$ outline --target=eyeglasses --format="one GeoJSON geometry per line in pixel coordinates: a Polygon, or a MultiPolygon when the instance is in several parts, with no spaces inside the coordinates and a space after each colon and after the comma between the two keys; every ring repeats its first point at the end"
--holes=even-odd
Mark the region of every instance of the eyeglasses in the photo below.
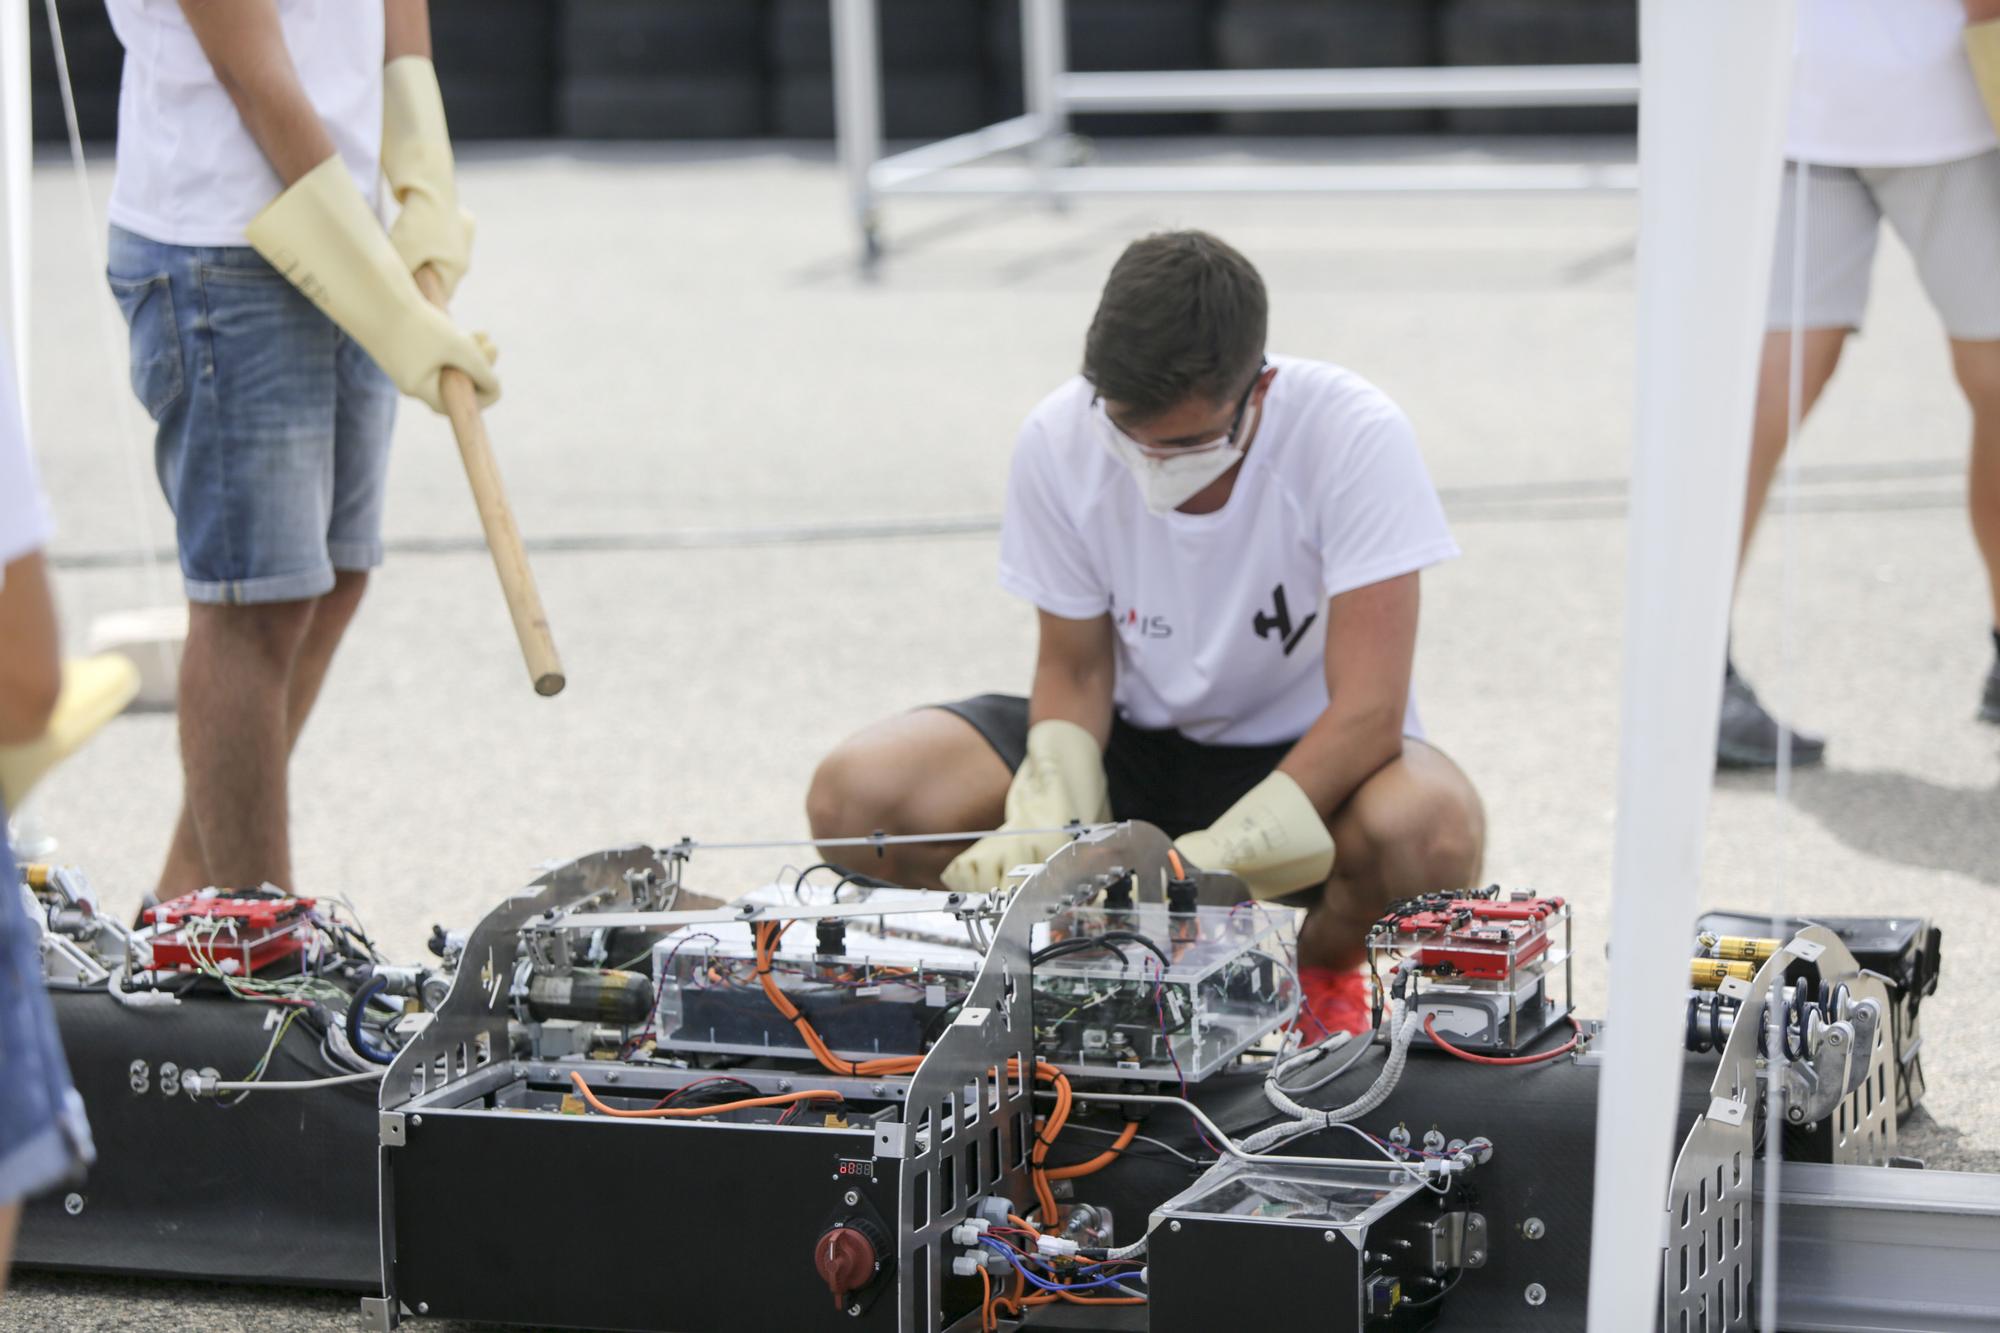
{"type": "Polygon", "coordinates": [[[1153,445],[1136,440],[1111,418],[1101,396],[1093,396],[1093,405],[1098,407],[1107,428],[1126,443],[1149,458],[1167,459],[1209,452],[1236,445],[1246,422],[1248,409],[1257,387],[1269,367],[1267,360],[1260,359],[1259,368],[1240,398],[1225,434],[1210,440],[1185,444],[1153,445]]]}

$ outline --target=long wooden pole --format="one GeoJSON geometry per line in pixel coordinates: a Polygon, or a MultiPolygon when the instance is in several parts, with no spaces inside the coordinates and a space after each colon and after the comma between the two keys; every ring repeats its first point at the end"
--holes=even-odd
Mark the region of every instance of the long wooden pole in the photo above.
{"type": "MultiPolygon", "coordinates": [[[[546,697],[561,693],[567,681],[497,465],[471,379],[461,371],[447,366],[441,375],[441,394],[458,443],[488,547],[492,555],[525,662],[537,693],[546,697]]],[[[428,300],[442,308],[446,305],[443,282],[428,264],[416,271],[418,285],[428,300]]]]}

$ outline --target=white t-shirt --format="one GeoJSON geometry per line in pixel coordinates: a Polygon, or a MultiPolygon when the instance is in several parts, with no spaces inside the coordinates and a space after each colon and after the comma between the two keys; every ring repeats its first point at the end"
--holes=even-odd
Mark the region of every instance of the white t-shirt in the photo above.
{"type": "MultiPolygon", "coordinates": [[[[1229,500],[1214,514],[1150,513],[1134,476],[1105,448],[1093,417],[1093,387],[1075,377],[1038,405],[1022,428],[1013,458],[1001,539],[1000,583],[1004,589],[1059,617],[1084,620],[1109,612],[1117,631],[1116,707],[1127,722],[1149,729],[1175,728],[1197,742],[1266,745],[1300,738],[1329,705],[1324,669],[1327,602],[1339,594],[1424,568],[1458,554],[1408,420],[1386,395],[1356,375],[1327,363],[1273,356],[1277,373],[1229,500]]],[[[1422,735],[1413,697],[1406,712],[1406,732],[1422,735]]]]}
{"type": "MultiPolygon", "coordinates": [[[[158,242],[190,246],[243,246],[245,226],[281,192],[281,181],[258,147],[202,50],[176,0],[105,0],[125,55],[120,96],[116,175],[108,213],[111,223],[158,242]]],[[[382,116],[383,0],[276,0],[288,50],[306,93],[372,208],[376,205],[382,116]]]]}
{"type": "Polygon", "coordinates": [[[0,585],[4,585],[5,566],[46,546],[52,531],[52,523],[38,483],[15,385],[12,352],[0,340],[0,585]]]}
{"type": "Polygon", "coordinates": [[[1994,148],[2000,139],[1982,99],[1962,42],[1966,19],[1963,0],[1801,0],[1787,157],[1819,164],[1856,167],[1934,164],[1972,156],[1994,148]]]}

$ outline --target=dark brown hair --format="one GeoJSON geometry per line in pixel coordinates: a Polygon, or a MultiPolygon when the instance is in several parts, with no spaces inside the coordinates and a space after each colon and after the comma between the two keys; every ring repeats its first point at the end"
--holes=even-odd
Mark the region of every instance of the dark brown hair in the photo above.
{"type": "Polygon", "coordinates": [[[1190,230],[1153,234],[1130,244],[1114,265],[1087,335],[1082,373],[1104,399],[1117,403],[1144,421],[1196,395],[1221,403],[1239,395],[1255,374],[1263,358],[1268,322],[1268,295],[1259,273],[1239,252],[1208,233],[1190,230]]]}

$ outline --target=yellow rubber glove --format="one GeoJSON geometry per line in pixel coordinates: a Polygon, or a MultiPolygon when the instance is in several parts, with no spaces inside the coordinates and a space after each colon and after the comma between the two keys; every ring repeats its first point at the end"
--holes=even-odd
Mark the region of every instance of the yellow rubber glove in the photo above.
{"type": "Polygon", "coordinates": [[[482,406],[490,406],[500,395],[490,352],[472,335],[458,328],[446,314],[426,301],[337,154],[303,176],[254,218],[245,231],[250,244],[368,353],[399,388],[443,413],[439,384],[441,368],[452,365],[470,376],[482,406]]]}
{"type": "Polygon", "coordinates": [[[1255,898],[1266,901],[1324,883],[1333,871],[1335,847],[1322,816],[1294,779],[1279,770],[1273,772],[1230,808],[1209,828],[1184,835],[1174,843],[1181,853],[1202,869],[1231,871],[1244,881],[1255,898]]]}
{"type": "Polygon", "coordinates": [[[995,889],[1014,865],[1043,862],[1071,840],[1067,833],[1007,834],[1005,829],[1060,829],[1073,822],[1102,823],[1108,816],[1108,798],[1100,748],[1089,731],[1071,722],[1052,719],[1035,724],[1028,733],[1026,755],[1007,793],[1002,831],[979,840],[949,864],[941,876],[948,889],[969,893],[995,889]]]}
{"type": "Polygon", "coordinates": [[[39,740],[0,748],[0,801],[9,811],[16,809],[38,780],[118,715],[135,696],[140,685],[138,669],[128,659],[115,653],[64,663],[60,693],[47,730],[39,740]]]}
{"type": "Polygon", "coordinates": [[[1974,74],[1991,118],[2000,127],[2000,19],[1966,26],[1964,37],[1965,45],[1974,74]]]}
{"type": "Polygon", "coordinates": [[[384,66],[384,110],[381,164],[385,178],[402,209],[389,230],[390,241],[412,273],[428,262],[438,271],[449,299],[469,267],[474,230],[474,217],[459,207],[455,183],[454,158],[440,89],[432,60],[419,56],[404,56],[384,66]]]}

